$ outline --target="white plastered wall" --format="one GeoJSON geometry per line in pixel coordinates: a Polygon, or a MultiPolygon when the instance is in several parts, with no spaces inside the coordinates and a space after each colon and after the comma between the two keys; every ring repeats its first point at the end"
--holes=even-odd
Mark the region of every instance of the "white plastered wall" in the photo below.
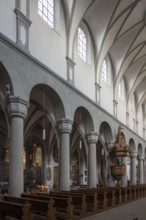
{"type": "Polygon", "coordinates": [[[118,97],[118,93],[117,96],[117,103],[118,101],[117,110],[117,117],[119,120],[120,121],[124,124],[126,125],[126,89],[124,81],[123,80],[123,85],[124,87],[122,91],[123,95],[123,98],[118,97]]]}
{"type": "Polygon", "coordinates": [[[76,87],[82,92],[94,101],[95,101],[95,74],[94,61],[94,57],[93,48],[90,36],[86,27],[82,23],[81,27],[85,33],[87,38],[87,62],[83,61],[83,60],[78,54],[78,36],[76,32],[76,34],[74,43],[73,48],[74,46],[74,61],[76,65],[75,64],[74,75],[74,81],[75,87],[76,87]]]}
{"type": "Polygon", "coordinates": [[[21,10],[24,15],[25,15],[27,14],[26,9],[27,11],[26,6],[27,2],[26,4],[27,0],[21,0],[21,10]]]}
{"type": "Polygon", "coordinates": [[[136,113],[135,106],[135,101],[134,94],[131,99],[131,108],[129,112],[129,126],[134,132],[135,130],[135,117],[136,113]]]}
{"type": "Polygon", "coordinates": [[[15,7],[15,0],[8,0],[10,1],[4,0],[0,0],[0,32],[7,36],[9,38],[13,41],[16,42],[16,15],[14,11],[15,7]]]}
{"type": "MultiPolygon", "coordinates": [[[[65,34],[66,32],[65,28],[63,11],[60,2],[60,7],[57,7],[59,11],[57,14],[61,18],[55,18],[60,21],[59,26],[57,22],[57,30],[53,29],[50,28],[50,27],[43,19],[38,13],[38,1],[34,0],[30,0],[30,19],[32,23],[30,29],[29,47],[30,53],[38,59],[43,63],[54,71],[62,77],[66,79],[67,78],[66,69],[66,38],[65,34]]],[[[56,2],[57,5],[58,0],[56,2]]]]}
{"type": "Polygon", "coordinates": [[[142,107],[140,107],[140,108],[137,115],[138,121],[138,133],[142,138],[143,136],[143,118],[142,107]]]}

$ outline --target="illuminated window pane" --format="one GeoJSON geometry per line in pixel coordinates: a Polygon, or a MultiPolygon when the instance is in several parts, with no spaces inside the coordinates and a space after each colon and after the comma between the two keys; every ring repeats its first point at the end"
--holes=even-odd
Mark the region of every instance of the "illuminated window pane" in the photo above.
{"type": "Polygon", "coordinates": [[[87,49],[87,40],[86,36],[84,32],[81,28],[78,28],[78,54],[86,63],[87,49]]]}
{"type": "Polygon", "coordinates": [[[107,67],[105,59],[102,64],[101,72],[101,76],[102,82],[103,80],[106,84],[107,82],[107,67]]]}
{"type": "Polygon", "coordinates": [[[50,26],[53,28],[54,26],[54,0],[38,0],[38,13],[49,25],[50,26]]]}
{"type": "Polygon", "coordinates": [[[118,97],[122,99],[123,101],[124,99],[124,80],[122,79],[119,84],[118,87],[118,97]]]}

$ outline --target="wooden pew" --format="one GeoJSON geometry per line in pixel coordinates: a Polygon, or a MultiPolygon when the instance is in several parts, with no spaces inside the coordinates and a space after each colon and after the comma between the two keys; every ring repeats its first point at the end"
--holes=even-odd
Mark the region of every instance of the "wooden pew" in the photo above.
{"type": "Polygon", "coordinates": [[[58,192],[51,192],[48,194],[49,193],[42,194],[46,196],[59,197],[63,198],[64,197],[71,197],[72,199],[72,203],[74,208],[73,209],[73,214],[76,215],[82,216],[86,214],[87,207],[86,196],[86,195],[82,193],[83,194],[79,193],[74,193],[69,191],[65,191],[61,192],[62,191],[58,192]]]}
{"type": "Polygon", "coordinates": [[[31,204],[27,202],[25,204],[21,204],[0,200],[0,220],[5,220],[7,216],[17,218],[15,219],[31,220],[31,204]]]}
{"type": "Polygon", "coordinates": [[[80,189],[82,190],[79,190],[68,192],[72,195],[70,196],[75,195],[77,195],[84,196],[84,199],[82,199],[86,201],[83,202],[84,209],[83,207],[84,211],[83,213],[85,214],[87,212],[93,212],[97,211],[97,193],[94,188],[94,190],[90,189],[92,190],[87,189],[89,190],[85,189],[80,189]]]}
{"type": "Polygon", "coordinates": [[[58,219],[72,220],[73,218],[73,208],[72,199],[71,197],[63,198],[53,196],[52,198],[52,196],[48,197],[50,196],[37,195],[33,195],[22,193],[21,196],[23,198],[28,198],[37,200],[50,201],[53,197],[54,202],[54,206],[56,210],[56,214],[55,214],[58,219]]]}
{"type": "Polygon", "coordinates": [[[24,203],[29,202],[31,205],[31,211],[34,215],[35,214],[43,216],[47,216],[47,219],[50,220],[55,220],[55,211],[53,206],[54,204],[54,200],[52,199],[49,201],[36,200],[27,198],[23,198],[13,197],[6,195],[5,195],[3,199],[6,201],[20,204],[26,204],[24,203]]]}

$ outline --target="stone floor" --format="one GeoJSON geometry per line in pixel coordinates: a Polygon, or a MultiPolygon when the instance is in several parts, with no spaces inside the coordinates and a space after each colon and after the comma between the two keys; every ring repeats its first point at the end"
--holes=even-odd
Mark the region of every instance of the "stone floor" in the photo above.
{"type": "Polygon", "coordinates": [[[142,199],[137,200],[133,202],[122,205],[118,207],[107,210],[98,214],[91,215],[87,217],[82,218],[82,220],[146,220],[146,198],[142,198],[142,199]]]}

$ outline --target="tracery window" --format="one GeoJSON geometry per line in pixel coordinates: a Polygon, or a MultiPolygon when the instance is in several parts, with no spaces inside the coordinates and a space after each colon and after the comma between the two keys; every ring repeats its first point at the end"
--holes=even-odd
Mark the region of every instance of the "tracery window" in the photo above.
{"type": "Polygon", "coordinates": [[[38,13],[48,24],[51,28],[54,28],[54,0],[38,0],[38,13]]]}
{"type": "Polygon", "coordinates": [[[124,99],[124,80],[122,79],[119,84],[118,87],[118,97],[122,99],[123,101],[124,99]]]}
{"type": "Polygon", "coordinates": [[[106,84],[108,80],[107,77],[107,65],[105,59],[102,64],[101,71],[101,76],[102,82],[103,80],[106,84]]]}
{"type": "Polygon", "coordinates": [[[79,27],[78,30],[78,53],[81,58],[86,62],[87,56],[87,38],[83,30],[79,27]]]}

